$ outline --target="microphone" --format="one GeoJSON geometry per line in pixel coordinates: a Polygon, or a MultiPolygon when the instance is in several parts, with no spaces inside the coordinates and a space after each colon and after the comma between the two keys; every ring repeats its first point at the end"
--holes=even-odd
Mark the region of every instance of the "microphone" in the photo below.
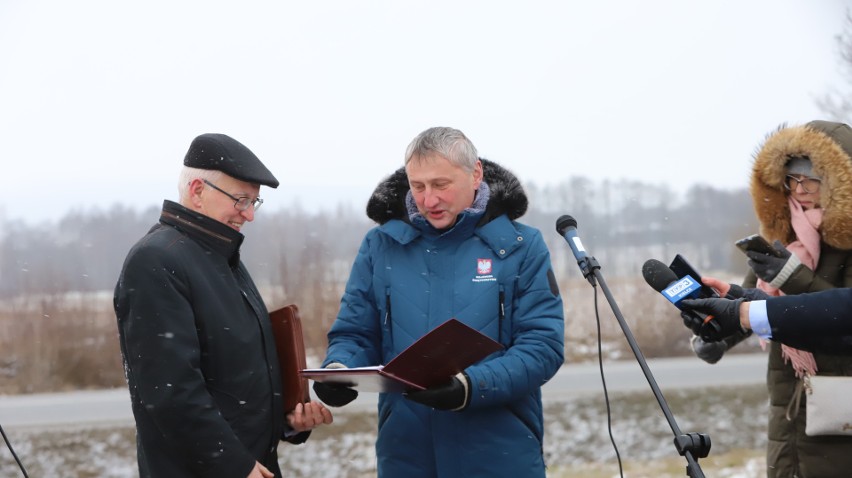
{"type": "Polygon", "coordinates": [[[577,233],[577,222],[571,215],[563,215],[556,220],[556,231],[565,238],[578,262],[585,260],[588,257],[580,239],[577,233]]]}
{"type": "Polygon", "coordinates": [[[689,275],[685,275],[679,279],[673,270],[659,261],[654,259],[650,259],[643,264],[642,271],[643,276],[648,285],[661,294],[674,305],[680,309],[682,309],[680,302],[685,299],[699,298],[701,286],[702,285],[689,275]]]}
{"type": "Polygon", "coordinates": [[[595,287],[596,283],[593,273],[594,269],[600,268],[595,258],[588,256],[577,233],[577,221],[571,215],[563,215],[556,220],[556,230],[568,243],[575,257],[583,275],[590,283],[595,287]]]}
{"type": "MultiPolygon", "coordinates": [[[[702,285],[690,275],[686,274],[679,278],[673,270],[658,260],[650,259],[643,264],[642,271],[643,277],[649,286],[661,294],[671,303],[681,310],[685,310],[680,302],[685,299],[702,298],[702,285]]],[[[719,324],[712,320],[713,316],[690,309],[686,309],[689,318],[684,317],[684,324],[697,335],[703,335],[713,332],[718,333],[720,328],[719,324]]]]}

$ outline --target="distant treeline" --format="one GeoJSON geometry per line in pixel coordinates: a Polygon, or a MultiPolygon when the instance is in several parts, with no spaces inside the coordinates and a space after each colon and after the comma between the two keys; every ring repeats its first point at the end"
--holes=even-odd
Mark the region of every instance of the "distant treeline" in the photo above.
{"type": "MultiPolygon", "coordinates": [[[[530,208],[521,220],[540,229],[551,251],[555,271],[566,308],[566,360],[577,361],[592,359],[598,351],[593,291],[583,279],[567,244],[555,231],[555,220],[564,213],[576,217],[584,246],[598,261],[646,357],[689,355],[689,331],[682,327],[666,328],[679,322],[676,310],[643,283],[640,266],[649,258],[668,261],[677,253],[682,253],[702,272],[735,277],[745,272],[745,258],[731,243],[756,229],[749,196],[745,190],[725,191],[697,185],[680,198],[664,185],[599,181],[576,178],[559,185],[541,188],[527,184],[530,208]]],[[[33,226],[15,220],[0,224],[0,372],[0,393],[28,393],[124,386],[124,377],[111,302],[112,290],[129,248],[159,219],[159,207],[137,210],[116,204],[106,210],[69,213],[56,223],[33,226]]],[[[294,302],[302,313],[304,339],[314,366],[326,347],[326,334],[336,316],[345,281],[364,233],[372,226],[361,207],[348,204],[331,211],[313,213],[297,207],[261,210],[254,222],[246,227],[241,257],[253,275],[270,310],[294,302]]],[[[631,355],[620,331],[604,305],[600,328],[607,359],[619,359],[631,355]]]]}
{"type": "MultiPolygon", "coordinates": [[[[744,272],[744,258],[731,246],[735,239],[757,231],[749,193],[744,189],[730,191],[699,185],[678,196],[666,185],[626,181],[612,182],[576,177],[555,186],[539,187],[534,184],[525,186],[531,205],[521,221],[539,228],[550,247],[557,275],[575,276],[579,273],[567,245],[555,231],[555,221],[561,214],[570,214],[578,220],[580,235],[588,252],[597,257],[607,276],[640,275],[641,263],[650,258],[668,261],[677,253],[683,253],[700,269],[736,273],[744,272]]],[[[113,289],[124,258],[129,249],[159,218],[159,208],[138,210],[117,204],[105,210],[74,211],[54,223],[30,225],[20,221],[6,221],[0,230],[0,298],[34,294],[59,294],[71,291],[100,291],[113,289]]],[[[308,286],[308,282],[336,284],[345,280],[363,234],[372,226],[362,208],[347,204],[333,211],[309,212],[301,208],[262,209],[254,222],[244,228],[246,238],[241,251],[243,260],[259,284],[279,291],[285,301],[292,291],[308,286]]]]}

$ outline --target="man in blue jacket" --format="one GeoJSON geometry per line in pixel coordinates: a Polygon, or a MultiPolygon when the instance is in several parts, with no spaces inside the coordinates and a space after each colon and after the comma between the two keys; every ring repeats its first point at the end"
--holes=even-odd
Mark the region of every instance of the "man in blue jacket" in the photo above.
{"type": "MultiPolygon", "coordinates": [[[[341,303],[339,315],[328,333],[329,347],[323,367],[355,367],[386,364],[408,346],[445,321],[453,317],[500,342],[506,348],[473,365],[438,387],[404,394],[382,393],[379,398],[377,451],[378,477],[545,477],[541,388],[563,364],[564,328],[562,302],[551,267],[549,253],[539,231],[515,221],[526,211],[527,199],[516,177],[496,164],[478,157],[475,147],[461,131],[440,126],[420,133],[406,149],[405,165],[379,185],[368,202],[367,215],[379,225],[366,234],[356,258],[341,303]]],[[[344,406],[358,395],[355,389],[315,382],[314,389],[320,399],[330,406],[344,406]]]]}

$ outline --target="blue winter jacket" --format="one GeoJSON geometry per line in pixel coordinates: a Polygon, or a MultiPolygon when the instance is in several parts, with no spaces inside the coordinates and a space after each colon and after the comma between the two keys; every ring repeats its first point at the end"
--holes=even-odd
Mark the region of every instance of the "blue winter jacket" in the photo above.
{"type": "Polygon", "coordinates": [[[378,408],[378,436],[376,447],[379,477],[545,477],[541,388],[563,364],[564,327],[562,302],[552,272],[548,251],[539,231],[512,220],[526,209],[526,196],[511,173],[483,159],[488,208],[464,211],[450,230],[440,233],[421,218],[410,222],[398,203],[408,190],[402,169],[377,188],[367,211],[382,224],[367,233],[357,255],[341,303],[340,312],[329,333],[329,349],[324,365],[335,361],[351,367],[385,364],[416,340],[451,317],[457,319],[502,343],[506,348],[465,369],[470,381],[470,400],[462,411],[439,411],[408,400],[399,394],[380,394],[378,408]]]}

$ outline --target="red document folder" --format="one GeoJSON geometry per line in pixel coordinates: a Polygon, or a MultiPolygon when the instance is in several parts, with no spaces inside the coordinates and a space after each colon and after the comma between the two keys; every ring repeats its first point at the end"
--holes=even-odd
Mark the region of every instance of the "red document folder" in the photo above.
{"type": "Polygon", "coordinates": [[[269,313],[276,347],[283,390],[283,401],[285,414],[293,410],[298,403],[306,403],[310,401],[307,379],[301,377],[299,372],[306,367],[306,360],[300,315],[296,305],[289,305],[269,313]]]}
{"type": "Polygon", "coordinates": [[[339,383],[367,392],[403,392],[409,390],[420,390],[445,383],[462,370],[495,352],[503,349],[502,345],[487,336],[455,319],[450,319],[428,333],[415,342],[385,365],[366,367],[339,369],[306,369],[301,371],[301,376],[320,382],[339,383]]]}

